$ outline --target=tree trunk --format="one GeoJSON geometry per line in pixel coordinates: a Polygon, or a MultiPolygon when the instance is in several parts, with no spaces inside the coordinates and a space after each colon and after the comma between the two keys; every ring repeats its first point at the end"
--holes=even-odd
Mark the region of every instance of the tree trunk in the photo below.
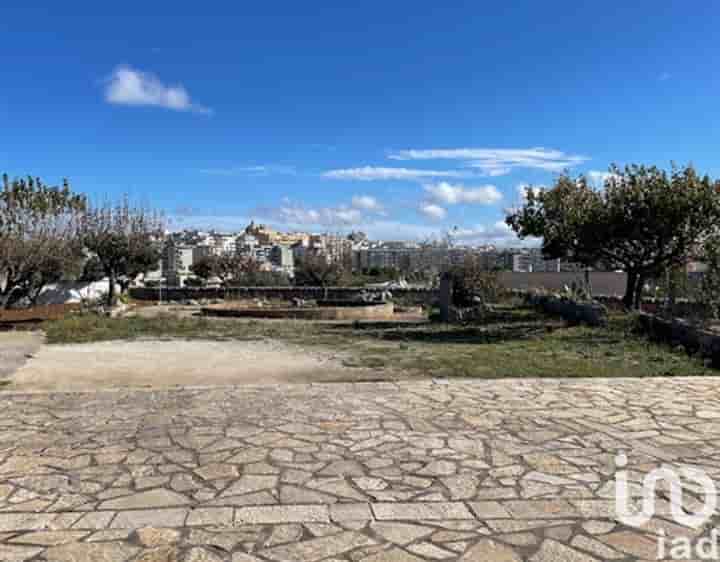
{"type": "Polygon", "coordinates": [[[9,309],[12,304],[18,300],[13,296],[19,289],[15,286],[9,289],[4,295],[0,296],[0,310],[4,310],[9,309]]]}
{"type": "Polygon", "coordinates": [[[591,286],[590,273],[590,268],[586,267],[584,271],[585,288],[587,292],[587,296],[592,300],[593,296],[592,285],[591,286]]]}
{"type": "Polygon", "coordinates": [[[674,312],[676,297],[676,290],[675,277],[674,272],[672,268],[668,268],[666,274],[667,296],[665,306],[665,312],[668,317],[672,317],[674,312]]]}
{"type": "Polygon", "coordinates": [[[116,276],[113,274],[108,275],[109,283],[107,299],[107,303],[108,307],[114,307],[116,298],[115,295],[116,276]]]}
{"type": "Polygon", "coordinates": [[[623,304],[626,309],[630,309],[633,307],[635,294],[637,283],[638,276],[636,272],[631,270],[627,270],[627,277],[625,294],[622,300],[623,304]]]}
{"type": "Polygon", "coordinates": [[[38,299],[44,287],[44,285],[39,286],[41,287],[37,287],[34,291],[29,294],[29,298],[31,306],[36,306],[37,302],[38,299]]]}
{"type": "Polygon", "coordinates": [[[635,291],[634,299],[633,303],[634,309],[639,310],[641,307],[642,295],[644,288],[645,277],[642,275],[638,275],[635,291]]]}

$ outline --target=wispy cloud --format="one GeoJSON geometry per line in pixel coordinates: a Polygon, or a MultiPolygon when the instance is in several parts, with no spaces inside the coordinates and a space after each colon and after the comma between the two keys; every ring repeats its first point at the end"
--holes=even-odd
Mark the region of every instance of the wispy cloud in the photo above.
{"type": "Polygon", "coordinates": [[[152,106],[165,108],[177,111],[182,111],[211,114],[211,109],[193,102],[185,87],[181,85],[166,85],[152,73],[144,72],[125,65],[117,66],[107,81],[105,91],[105,100],[111,104],[135,106],[152,106]]]}
{"type": "Polygon", "coordinates": [[[560,171],[585,162],[590,159],[586,156],[570,154],[557,150],[538,147],[523,149],[467,148],[432,149],[408,149],[391,152],[388,156],[391,160],[406,161],[445,160],[455,160],[462,161],[465,166],[477,169],[490,176],[498,176],[508,174],[515,168],[524,168],[539,169],[549,171],[560,171]]]}
{"type": "Polygon", "coordinates": [[[369,181],[392,180],[404,180],[415,181],[430,178],[439,178],[443,177],[454,178],[461,178],[468,177],[473,174],[466,171],[456,170],[434,170],[399,168],[385,167],[363,166],[365,167],[342,169],[330,170],[323,173],[323,177],[332,179],[349,180],[369,181]]]}
{"type": "Polygon", "coordinates": [[[468,187],[458,184],[451,184],[447,182],[440,182],[436,184],[425,185],[424,188],[433,200],[447,205],[462,204],[460,203],[473,204],[490,205],[498,202],[502,199],[502,195],[494,185],[488,185],[476,187],[468,187]]]}
{"type": "Polygon", "coordinates": [[[200,169],[199,172],[206,175],[233,177],[244,176],[259,176],[282,175],[297,175],[297,169],[293,166],[281,164],[264,164],[260,165],[251,165],[235,166],[224,168],[210,168],[200,169]]]}
{"type": "Polygon", "coordinates": [[[421,203],[418,209],[420,213],[430,220],[436,221],[443,220],[447,215],[447,210],[439,205],[433,203],[425,202],[426,203],[421,203]]]}

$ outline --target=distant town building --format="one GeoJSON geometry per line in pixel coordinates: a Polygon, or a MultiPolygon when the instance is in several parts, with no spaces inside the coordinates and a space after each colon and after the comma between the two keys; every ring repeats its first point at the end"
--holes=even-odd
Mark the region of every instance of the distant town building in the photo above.
{"type": "Polygon", "coordinates": [[[158,270],[146,276],[147,280],[162,279],[170,285],[181,285],[192,275],[191,266],[204,258],[213,255],[239,255],[255,260],[264,271],[274,271],[293,276],[296,263],[309,253],[325,256],[328,261],[337,262],[357,272],[392,269],[408,275],[420,273],[429,278],[454,265],[461,265],[469,255],[479,259],[482,267],[489,271],[535,272],[578,272],[584,269],[577,264],[563,260],[545,260],[539,248],[515,248],[499,249],[492,245],[476,246],[459,246],[440,243],[421,243],[409,241],[371,241],[364,232],[352,232],[348,235],[299,232],[283,233],[265,225],[252,222],[240,233],[224,233],[213,231],[187,230],[167,234],[162,260],[158,270]]]}
{"type": "Polygon", "coordinates": [[[276,245],[272,247],[269,258],[271,263],[277,271],[279,271],[291,277],[294,276],[294,254],[291,247],[283,245],[276,245]]]}
{"type": "Polygon", "coordinates": [[[162,262],[163,275],[166,279],[168,285],[182,286],[187,278],[191,275],[190,269],[194,262],[194,254],[196,246],[184,244],[178,244],[171,240],[166,245],[162,262]]]}
{"type": "Polygon", "coordinates": [[[236,243],[237,235],[227,234],[211,233],[205,243],[213,248],[214,255],[221,255],[234,254],[236,250],[236,243]]]}
{"type": "Polygon", "coordinates": [[[545,260],[540,251],[535,249],[520,251],[513,254],[513,260],[512,271],[517,272],[561,272],[561,261],[558,259],[545,260]]]}

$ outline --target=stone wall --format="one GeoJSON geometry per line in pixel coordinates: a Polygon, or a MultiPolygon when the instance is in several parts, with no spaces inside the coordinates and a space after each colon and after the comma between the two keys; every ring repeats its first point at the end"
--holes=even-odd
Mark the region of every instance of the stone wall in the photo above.
{"type": "Polygon", "coordinates": [[[276,308],[272,307],[260,308],[234,308],[226,306],[209,306],[201,309],[202,314],[208,316],[256,318],[271,318],[275,319],[284,318],[312,320],[390,320],[394,319],[394,306],[391,302],[382,304],[362,306],[342,307],[276,308]]]}
{"type": "MultiPolygon", "coordinates": [[[[584,283],[585,272],[538,272],[534,273],[516,272],[500,272],[497,277],[500,285],[510,290],[527,291],[538,289],[544,289],[550,291],[562,291],[565,286],[570,286],[574,283],[579,284],[584,283]]],[[[593,295],[620,296],[624,294],[627,277],[625,273],[598,271],[593,271],[589,273],[593,295]]]]}
{"type": "Polygon", "coordinates": [[[714,368],[720,367],[720,334],[697,327],[682,319],[677,318],[671,319],[666,319],[650,314],[640,313],[638,317],[638,323],[641,328],[652,340],[662,342],[674,346],[682,345],[690,355],[699,355],[708,360],[714,368]]]}
{"type": "MultiPolygon", "coordinates": [[[[149,301],[173,301],[180,302],[190,300],[197,301],[215,299],[240,300],[247,299],[260,299],[289,301],[295,298],[306,300],[355,300],[363,293],[379,294],[384,293],[385,289],[365,289],[361,287],[270,287],[202,288],[138,288],[130,288],[130,295],[134,300],[149,301]]],[[[394,301],[411,306],[416,306],[420,305],[433,306],[437,304],[438,293],[436,289],[409,288],[391,290],[394,301]]]]}
{"type": "MultiPolygon", "coordinates": [[[[130,288],[130,296],[136,300],[153,301],[173,301],[202,300],[224,298],[232,300],[247,299],[289,300],[296,298],[316,300],[321,299],[345,299],[350,300],[358,297],[361,292],[381,293],[383,289],[367,289],[359,287],[239,287],[226,289],[222,288],[163,287],[162,289],[145,287],[130,288]]],[[[499,272],[498,281],[501,286],[509,290],[524,292],[534,289],[545,289],[559,292],[566,285],[570,286],[574,282],[582,281],[584,273],[541,273],[499,272]]],[[[615,296],[623,294],[626,278],[624,273],[604,272],[591,272],[591,283],[595,295],[615,296]]],[[[417,288],[391,289],[395,302],[411,305],[439,306],[439,289],[417,288]]]]}
{"type": "Polygon", "coordinates": [[[542,310],[547,313],[558,315],[571,324],[586,324],[590,326],[603,326],[607,325],[607,311],[606,307],[598,303],[578,303],[569,299],[559,298],[551,295],[535,294],[530,293],[526,298],[528,303],[542,310]]]}

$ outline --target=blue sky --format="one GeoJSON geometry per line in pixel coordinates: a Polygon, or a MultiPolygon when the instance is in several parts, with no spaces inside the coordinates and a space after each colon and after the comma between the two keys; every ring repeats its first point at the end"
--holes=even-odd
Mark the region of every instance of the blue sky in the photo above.
{"type": "Polygon", "coordinates": [[[54,183],[67,176],[75,188],[98,198],[124,195],[164,209],[174,228],[189,226],[240,228],[251,218],[291,229],[346,231],[359,227],[380,238],[424,238],[454,227],[469,242],[515,243],[502,224],[503,210],[519,201],[518,185],[550,183],[563,167],[599,178],[610,162],[693,163],[703,172],[720,176],[719,47],[716,36],[720,5],[713,2],[648,1],[618,2],[377,2],[359,2],[275,2],[195,3],[191,8],[176,2],[6,2],[1,15],[0,168],[12,176],[32,174],[54,183]]]}

